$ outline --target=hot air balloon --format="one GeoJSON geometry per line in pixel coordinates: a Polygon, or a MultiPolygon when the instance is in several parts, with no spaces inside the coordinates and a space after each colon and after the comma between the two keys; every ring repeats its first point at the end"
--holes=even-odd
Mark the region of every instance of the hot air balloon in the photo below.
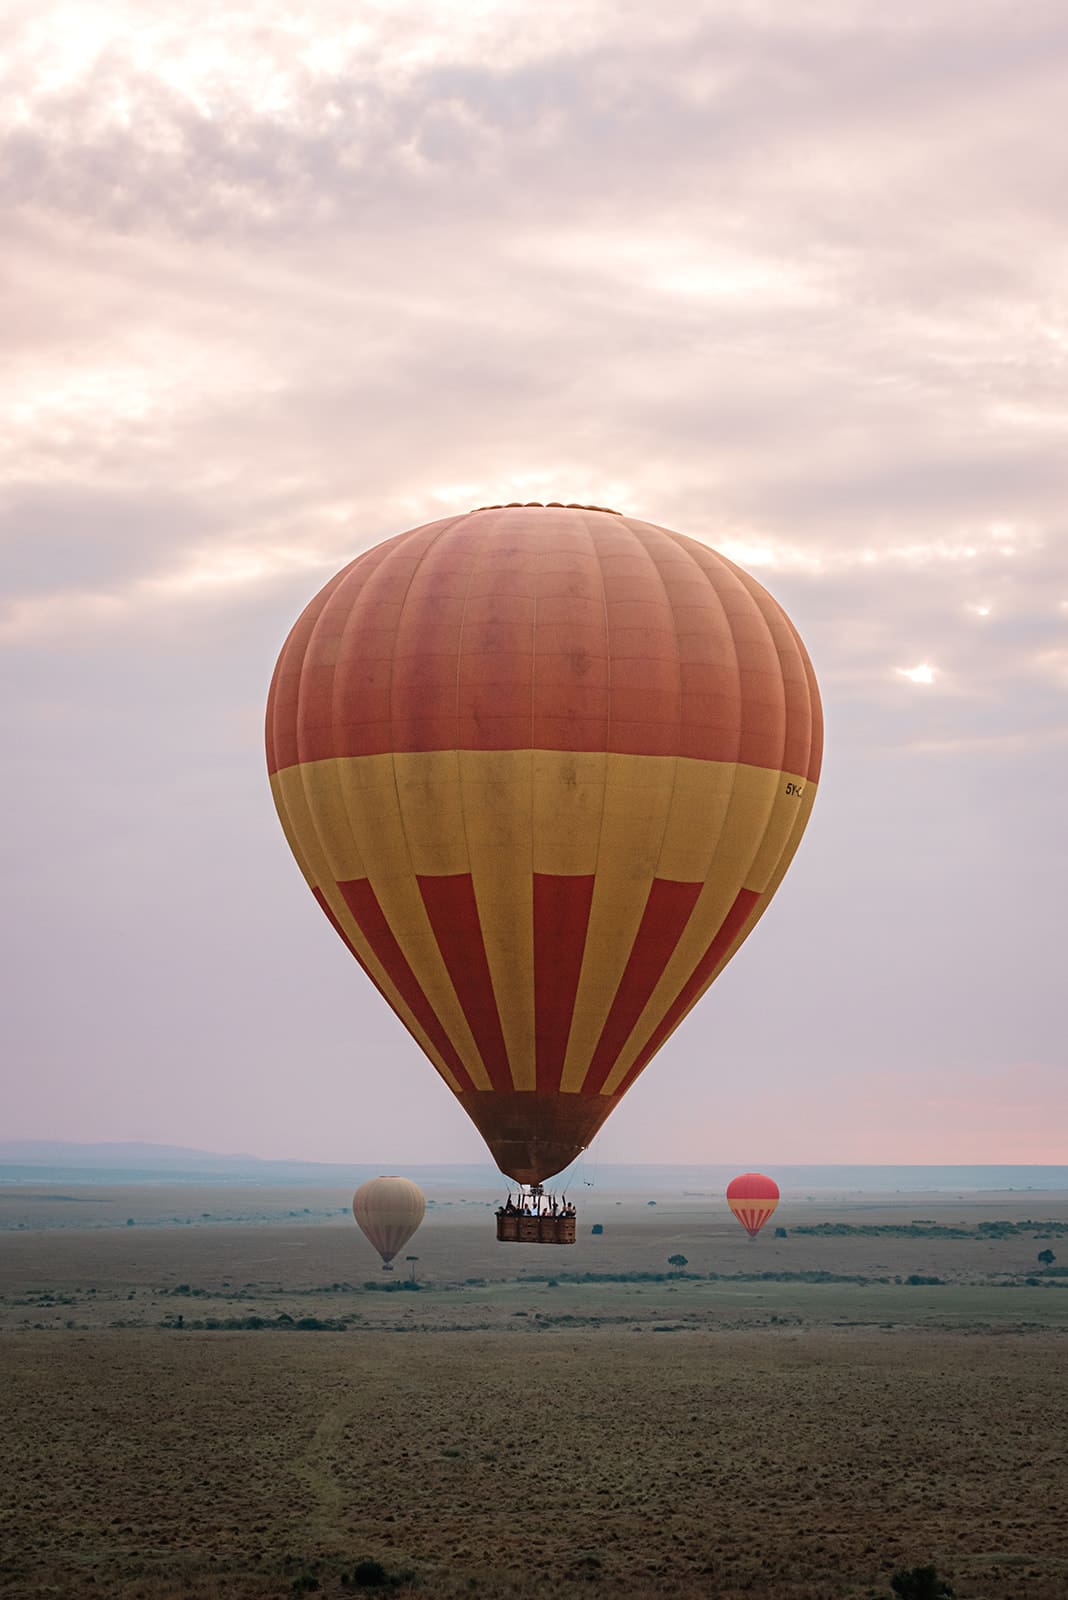
{"type": "Polygon", "coordinates": [[[353,1215],[362,1232],[382,1258],[383,1270],[392,1271],[392,1259],[410,1239],[422,1222],[426,1209],[423,1193],[415,1183],[403,1177],[389,1175],[368,1180],[356,1190],[352,1204],[353,1215]]]}
{"type": "Polygon", "coordinates": [[[774,1180],[762,1174],[746,1173],[731,1180],[726,1189],[728,1207],[753,1239],[756,1236],[774,1212],[779,1202],[780,1192],[774,1180]]]}
{"type": "Polygon", "coordinates": [[[819,693],[805,649],[783,610],[752,577],[698,540],[604,509],[557,505],[485,507],[418,527],[370,549],[337,574],[306,607],[281,651],[268,700],[267,749],[273,796],[290,846],[321,909],[481,1132],[502,1174],[532,1186],[569,1166],[747,937],[772,898],[802,836],[816,792],[822,745],[819,693]]]}

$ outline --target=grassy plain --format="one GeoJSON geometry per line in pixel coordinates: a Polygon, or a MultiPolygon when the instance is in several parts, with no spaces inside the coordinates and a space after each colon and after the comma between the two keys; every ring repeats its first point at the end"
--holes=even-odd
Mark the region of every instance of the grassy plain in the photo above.
{"type": "Polygon", "coordinates": [[[377,1561],[403,1594],[508,1596],[676,1596],[683,1600],[862,1600],[888,1595],[891,1571],[934,1560],[963,1600],[1064,1600],[1068,1593],[1068,1451],[1068,1278],[1068,1194],[815,1198],[779,1208],[788,1238],[750,1241],[704,1197],[586,1195],[575,1249],[496,1245],[489,1196],[440,1193],[411,1246],[420,1288],[401,1287],[409,1267],[387,1278],[331,1191],[145,1189],[7,1190],[0,1204],[0,1343],[5,1425],[0,1434],[0,1594],[15,1597],[106,1595],[121,1600],[351,1594],[358,1561],[377,1561]],[[686,1277],[668,1277],[671,1254],[687,1256],[686,1277]],[[1044,1248],[1058,1257],[1052,1274],[1035,1260],[1044,1248]]]}

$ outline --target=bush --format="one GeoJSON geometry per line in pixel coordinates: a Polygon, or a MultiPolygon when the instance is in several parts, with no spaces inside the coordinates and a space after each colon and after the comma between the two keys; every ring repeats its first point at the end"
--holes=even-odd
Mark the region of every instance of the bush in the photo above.
{"type": "Polygon", "coordinates": [[[954,1600],[954,1591],[947,1581],[939,1577],[934,1564],[899,1570],[891,1577],[891,1589],[898,1600],[954,1600]]]}
{"type": "Polygon", "coordinates": [[[784,1239],[788,1237],[788,1230],[784,1227],[779,1226],[774,1229],[774,1238],[784,1239]]]}
{"type": "Polygon", "coordinates": [[[351,1577],[351,1585],[358,1588],[384,1587],[390,1585],[390,1576],[383,1565],[376,1560],[366,1559],[356,1564],[351,1577]]]}
{"type": "Polygon", "coordinates": [[[417,1581],[417,1575],[414,1569],[404,1568],[391,1573],[379,1561],[366,1559],[357,1564],[351,1575],[342,1573],[340,1583],[342,1590],[374,1588],[397,1588],[413,1584],[417,1581]]]}
{"type": "MultiPolygon", "coordinates": [[[[836,1237],[851,1236],[877,1238],[882,1237],[943,1238],[966,1239],[978,1237],[967,1228],[915,1223],[905,1224],[869,1224],[857,1225],[829,1222],[811,1225],[797,1224],[794,1231],[799,1234],[823,1237],[836,1237]]],[[[1001,1226],[980,1224],[979,1228],[1001,1226]]]]}

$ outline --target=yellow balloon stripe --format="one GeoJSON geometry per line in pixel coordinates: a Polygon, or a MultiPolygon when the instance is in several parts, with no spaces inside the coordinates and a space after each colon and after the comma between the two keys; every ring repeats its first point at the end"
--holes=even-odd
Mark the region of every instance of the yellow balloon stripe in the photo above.
{"type": "Polygon", "coordinates": [[[536,1088],[533,896],[533,872],[557,876],[597,875],[561,1087],[564,1092],[582,1092],[599,1039],[618,993],[654,880],[703,885],[685,929],[599,1092],[614,1095],[709,946],[742,888],[761,894],[756,914],[731,948],[736,950],[761,914],[788,865],[806,823],[817,786],[800,776],[759,767],[686,758],[541,751],[477,751],[463,750],[328,759],[285,769],[271,780],[286,835],[308,883],[320,889],[339,923],[407,1026],[453,1089],[460,1087],[375,956],[338,889],[337,883],[366,878],[420,988],[478,1089],[489,1089],[491,1081],[431,926],[418,880],[470,873],[513,1084],[520,1091],[536,1088]]]}
{"type": "Polygon", "coordinates": [[[624,973],[654,879],[670,811],[677,758],[612,755],[607,760],[603,816],[586,944],[560,1087],[563,1092],[580,1092],[624,973]]]}
{"type": "Polygon", "coordinates": [[[533,872],[556,876],[587,876],[596,870],[609,764],[622,758],[604,753],[534,750],[533,756],[533,872]]]}
{"type": "MultiPolygon", "coordinates": [[[[490,1078],[452,982],[424,904],[412,860],[405,820],[414,805],[402,806],[394,758],[388,755],[348,759],[337,763],[342,770],[352,828],[362,845],[368,869],[366,873],[386,919],[419,985],[478,1089],[490,1087],[490,1078]]],[[[466,860],[459,870],[470,870],[466,860]]]]}
{"type": "Polygon", "coordinates": [[[390,766],[394,777],[401,819],[411,869],[417,876],[444,876],[469,872],[470,867],[464,818],[460,754],[456,749],[415,754],[398,752],[392,756],[351,758],[337,762],[339,766],[352,769],[355,777],[363,763],[381,762],[390,766]]]}
{"type": "MultiPolygon", "coordinates": [[[[602,1092],[608,1094],[616,1090],[713,940],[741,888],[761,893],[754,910],[687,1008],[661,1040],[661,1046],[681,1024],[747,938],[767,908],[797,849],[815,797],[816,784],[806,779],[800,799],[786,793],[788,786],[802,783],[798,774],[767,774],[763,769],[740,768],[742,797],[751,798],[753,790],[766,787],[762,780],[770,779],[777,788],[769,818],[768,835],[774,835],[781,845],[772,873],[767,872],[768,853],[760,846],[749,866],[728,877],[723,858],[717,857],[715,874],[706,883],[688,926],[602,1092]]],[[[736,815],[734,827],[744,827],[744,821],[736,815]]]]}
{"type": "MultiPolygon", "coordinates": [[[[773,809],[781,775],[763,769],[733,765],[718,776],[730,781],[726,809],[722,808],[720,787],[715,790],[718,811],[721,817],[719,830],[710,837],[710,857],[714,853],[715,871],[706,873],[703,889],[685,930],[618,1060],[602,1086],[602,1094],[615,1094],[643,1046],[683,987],[714,938],[751,873],[764,828],[773,809]]],[[[700,786],[692,786],[680,798],[679,810],[689,801],[688,824],[693,833],[704,838],[709,825],[700,786]]],[[[680,818],[679,832],[686,826],[680,818]]]]}
{"type": "MultiPolygon", "coordinates": [[[[710,976],[709,983],[713,982],[748,937],[764,914],[785,874],[789,867],[807,825],[816,794],[817,784],[811,780],[806,780],[796,811],[796,819],[784,843],[781,853],[753,915],[740,934],[730,945],[710,976]]],[[[795,775],[782,774],[784,781],[798,781],[795,775]]]]}
{"type": "Polygon", "coordinates": [[[514,1090],[536,1089],[533,894],[532,752],[478,752],[460,751],[463,812],[476,904],[514,1090]]]}
{"type": "MultiPolygon", "coordinates": [[[[318,768],[337,767],[339,763],[317,763],[288,769],[271,777],[272,793],[284,831],[308,885],[319,890],[342,931],[393,1008],[449,1087],[459,1093],[462,1086],[407,1005],[366,939],[336,884],[367,873],[345,871],[335,876],[315,824],[315,814],[308,801],[308,790],[326,789],[340,781],[341,773],[319,772],[318,768]]],[[[346,869],[354,863],[351,854],[344,857],[346,869]]],[[[478,1087],[490,1086],[486,1075],[478,1087]]],[[[470,1073],[476,1076],[465,1058],[470,1073]]]]}

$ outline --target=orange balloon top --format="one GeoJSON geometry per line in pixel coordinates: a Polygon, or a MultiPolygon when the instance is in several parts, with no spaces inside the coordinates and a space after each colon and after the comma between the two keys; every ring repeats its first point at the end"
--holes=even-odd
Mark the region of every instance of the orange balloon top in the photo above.
{"type": "Polygon", "coordinates": [[[726,1189],[726,1199],[731,1200],[777,1200],[781,1194],[775,1180],[765,1175],[757,1173],[746,1173],[731,1180],[726,1189]]]}
{"type": "Polygon", "coordinates": [[[818,779],[823,728],[815,678],[804,648],[783,609],[748,574],[705,545],[668,529],[601,510],[531,506],[490,508],[429,524],[386,541],[356,559],[325,586],[300,616],[279,658],[267,712],[268,771],[319,760],[456,749],[586,751],[731,762],[818,779]]]}

